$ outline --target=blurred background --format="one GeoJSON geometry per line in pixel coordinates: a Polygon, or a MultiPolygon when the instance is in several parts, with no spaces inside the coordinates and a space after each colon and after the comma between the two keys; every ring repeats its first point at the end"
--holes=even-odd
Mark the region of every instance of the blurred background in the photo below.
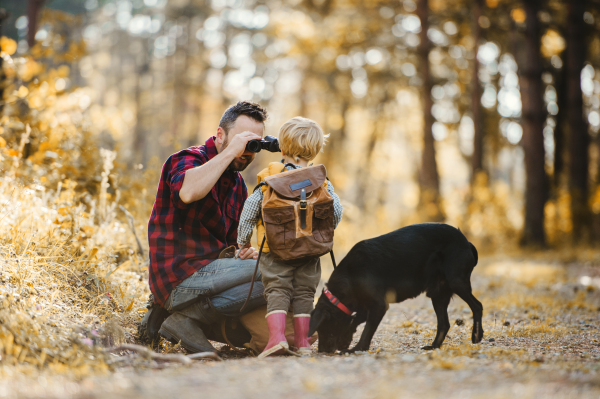
{"type": "MultiPolygon", "coordinates": [[[[330,136],[320,158],[345,206],[344,221],[336,233],[336,245],[346,249],[358,241],[415,222],[444,221],[460,228],[482,251],[507,251],[520,245],[535,248],[595,245],[600,231],[600,0],[579,0],[393,0],[1,0],[0,146],[4,173],[13,173],[21,184],[57,190],[69,183],[77,184],[75,200],[102,216],[110,202],[130,210],[144,230],[155,195],[161,165],[170,154],[191,145],[199,145],[215,133],[222,111],[239,100],[253,100],[265,106],[270,114],[265,134],[277,135],[279,125],[298,114],[316,120],[330,136]]],[[[262,151],[243,175],[251,189],[257,172],[279,156],[262,151]]]]}

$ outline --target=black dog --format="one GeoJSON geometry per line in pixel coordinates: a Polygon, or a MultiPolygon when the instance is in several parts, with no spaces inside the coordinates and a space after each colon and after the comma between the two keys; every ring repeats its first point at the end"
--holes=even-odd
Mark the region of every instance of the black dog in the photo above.
{"type": "Polygon", "coordinates": [[[473,314],[472,343],[478,343],[483,339],[482,318],[482,304],[472,295],[470,276],[478,260],[477,250],[458,229],[442,223],[425,223],[412,225],[378,237],[362,241],[354,246],[332,274],[311,315],[309,337],[317,330],[319,337],[318,352],[347,351],[357,326],[366,321],[365,327],[359,342],[350,352],[368,350],[373,336],[387,310],[389,302],[400,302],[417,296],[423,292],[431,298],[438,322],[436,336],[432,344],[421,349],[435,349],[441,346],[450,327],[447,310],[451,298],[455,293],[468,304],[473,314]]]}

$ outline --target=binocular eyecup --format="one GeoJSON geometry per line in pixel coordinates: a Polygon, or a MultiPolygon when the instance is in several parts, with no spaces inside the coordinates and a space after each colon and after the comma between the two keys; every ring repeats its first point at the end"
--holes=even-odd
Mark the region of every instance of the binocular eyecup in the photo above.
{"type": "Polygon", "coordinates": [[[261,140],[252,140],[247,143],[246,147],[246,151],[257,153],[262,150],[266,150],[270,152],[280,152],[279,142],[277,138],[272,136],[267,136],[261,140]]]}

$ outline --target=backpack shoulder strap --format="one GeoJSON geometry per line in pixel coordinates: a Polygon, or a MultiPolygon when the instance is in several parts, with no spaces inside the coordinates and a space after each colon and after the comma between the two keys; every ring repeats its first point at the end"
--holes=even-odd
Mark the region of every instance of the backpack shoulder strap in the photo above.
{"type": "Polygon", "coordinates": [[[263,186],[266,186],[267,185],[265,181],[263,181],[261,182],[254,187],[253,192],[253,193],[263,186]]]}

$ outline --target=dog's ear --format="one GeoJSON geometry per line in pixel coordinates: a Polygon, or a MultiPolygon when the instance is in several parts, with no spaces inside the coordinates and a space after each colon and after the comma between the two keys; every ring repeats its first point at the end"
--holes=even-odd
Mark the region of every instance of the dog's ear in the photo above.
{"type": "Polygon", "coordinates": [[[323,322],[324,321],[329,317],[329,314],[321,309],[322,308],[315,308],[311,313],[311,317],[310,319],[308,337],[311,337],[323,322]]]}

